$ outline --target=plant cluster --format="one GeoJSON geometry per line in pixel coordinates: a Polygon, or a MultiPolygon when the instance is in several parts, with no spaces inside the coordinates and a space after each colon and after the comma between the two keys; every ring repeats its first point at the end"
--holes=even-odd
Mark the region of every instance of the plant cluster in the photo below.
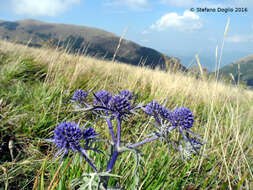
{"type": "Polygon", "coordinates": [[[61,155],[61,160],[71,152],[78,153],[83,157],[93,170],[93,173],[85,173],[79,178],[72,181],[72,186],[79,189],[111,189],[108,185],[109,177],[120,177],[111,173],[118,158],[124,152],[131,152],[135,157],[135,187],[138,188],[140,167],[143,170],[143,161],[141,151],[137,148],[143,145],[156,140],[167,143],[169,151],[173,150],[179,152],[183,160],[190,159],[195,155],[199,153],[201,147],[204,143],[200,136],[194,133],[190,130],[193,126],[194,120],[194,116],[190,109],[182,107],[172,110],[166,109],[166,102],[162,105],[153,100],[146,105],[136,102],[137,96],[128,90],[118,91],[115,95],[103,90],[93,93],[93,100],[88,102],[88,97],[91,91],[76,90],[70,101],[75,105],[75,111],[90,112],[96,116],[96,120],[102,119],[107,123],[111,138],[110,140],[101,139],[95,129],[87,126],[89,121],[82,127],[79,127],[80,123],[62,122],[55,129],[53,139],[46,139],[50,142],[55,143],[59,151],[55,154],[55,158],[61,155]],[[139,111],[143,111],[150,119],[153,126],[152,132],[142,141],[134,143],[127,143],[122,141],[121,132],[122,123],[125,122],[126,124],[130,117],[136,115],[139,111]],[[100,141],[109,143],[109,151],[107,151],[109,158],[106,168],[98,168],[89,156],[88,151],[94,151],[96,154],[106,154],[99,149],[97,145],[100,141]]]}

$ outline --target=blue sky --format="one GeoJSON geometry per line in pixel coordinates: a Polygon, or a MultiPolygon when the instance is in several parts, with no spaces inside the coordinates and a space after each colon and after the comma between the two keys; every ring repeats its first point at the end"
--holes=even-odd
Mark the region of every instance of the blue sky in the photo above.
{"type": "Polygon", "coordinates": [[[144,46],[150,47],[167,54],[170,56],[179,56],[184,64],[189,65],[195,54],[199,54],[201,63],[210,70],[214,69],[216,45],[220,49],[222,43],[224,31],[229,16],[230,18],[230,23],[225,42],[222,61],[222,65],[228,64],[246,55],[253,53],[253,0],[221,0],[219,1],[213,0],[119,0],[0,0],[1,5],[0,10],[0,19],[12,21],[30,18],[50,22],[80,25],[94,27],[106,30],[121,36],[124,30],[128,27],[125,38],[131,40],[144,46]],[[197,12],[197,8],[213,8],[217,12],[197,12]],[[234,11],[226,12],[218,12],[218,8],[232,8],[234,11]],[[235,12],[235,8],[247,8],[247,12],[235,12]],[[194,7],[194,11],[190,10],[194,7]]]}

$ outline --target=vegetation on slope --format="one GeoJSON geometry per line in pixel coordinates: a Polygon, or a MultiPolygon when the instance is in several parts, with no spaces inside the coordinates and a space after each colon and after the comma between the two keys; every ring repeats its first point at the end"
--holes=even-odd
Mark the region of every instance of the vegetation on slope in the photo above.
{"type": "MultiPolygon", "coordinates": [[[[74,121],[78,122],[81,117],[83,124],[89,115],[73,112],[65,97],[70,97],[76,89],[88,90],[92,88],[96,91],[103,89],[113,92],[117,90],[127,89],[138,94],[140,101],[148,102],[153,99],[160,102],[166,98],[168,99],[167,105],[170,110],[180,106],[190,107],[195,116],[195,129],[208,142],[202,149],[201,156],[197,156],[192,160],[183,162],[178,159],[178,154],[167,155],[167,146],[155,142],[142,148],[146,162],[144,172],[141,178],[140,189],[229,189],[243,188],[252,189],[253,155],[252,140],[253,130],[253,96],[252,92],[212,81],[198,80],[180,73],[166,73],[162,71],[136,67],[128,65],[97,60],[93,58],[76,56],[46,49],[35,49],[0,41],[0,48],[0,135],[0,166],[0,188],[13,189],[69,189],[70,181],[90,169],[85,162],[79,162],[79,157],[70,157],[61,165],[53,160],[55,148],[43,140],[52,137],[54,128],[63,120],[74,121]]],[[[128,125],[123,128],[123,140],[134,142],[138,138],[143,137],[150,129],[146,127],[147,121],[144,115],[140,115],[128,122],[128,125]]],[[[126,189],[131,189],[133,174],[129,170],[132,166],[132,157],[128,154],[123,154],[120,161],[116,163],[114,173],[121,176],[120,181],[126,189]]],[[[101,123],[95,123],[95,129],[102,136],[109,137],[106,126],[101,123]]],[[[103,163],[100,157],[96,157],[96,164],[103,163]]],[[[109,181],[110,184],[117,184],[117,179],[109,181]]]]}
{"type": "Polygon", "coordinates": [[[0,21],[0,39],[3,39],[24,44],[28,44],[34,47],[39,47],[46,46],[67,49],[71,53],[85,54],[91,56],[95,56],[99,58],[111,60],[113,59],[123,62],[135,65],[142,64],[154,68],[157,66],[165,68],[165,61],[163,55],[159,52],[153,49],[141,46],[133,42],[122,39],[118,36],[109,32],[95,28],[63,24],[55,24],[43,22],[35,20],[21,20],[16,22],[0,21]],[[119,49],[117,51],[119,41],[121,41],[119,49]],[[117,50],[116,57],[113,56],[117,50]]]}
{"type": "Polygon", "coordinates": [[[253,87],[253,56],[251,55],[250,55],[235,62],[220,69],[220,72],[224,75],[233,75],[235,82],[241,81],[245,82],[245,84],[251,87],[253,87]]]}

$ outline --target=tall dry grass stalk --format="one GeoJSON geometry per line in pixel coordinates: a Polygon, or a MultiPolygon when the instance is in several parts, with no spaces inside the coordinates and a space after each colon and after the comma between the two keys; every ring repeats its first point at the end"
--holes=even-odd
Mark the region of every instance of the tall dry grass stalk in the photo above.
{"type": "Polygon", "coordinates": [[[238,64],[238,78],[237,85],[241,84],[240,83],[240,74],[241,76],[240,69],[240,64],[238,64]]]}
{"type": "Polygon", "coordinates": [[[119,42],[116,49],[112,59],[112,61],[115,61],[115,59],[119,50],[121,44],[122,38],[123,40],[129,28],[129,26],[125,28],[122,35],[119,40],[119,42]]]}
{"type": "Polygon", "coordinates": [[[225,40],[228,30],[230,23],[230,17],[228,17],[227,23],[225,28],[224,35],[222,43],[220,52],[220,56],[217,69],[217,73],[216,80],[218,81],[219,76],[219,72],[221,64],[222,57],[223,53],[223,51],[225,40]]]}
{"type": "Polygon", "coordinates": [[[218,62],[218,46],[217,44],[215,51],[215,67],[214,72],[215,70],[215,78],[217,78],[217,74],[218,62]]]}
{"type": "Polygon", "coordinates": [[[204,74],[203,69],[200,63],[199,57],[197,54],[195,57],[199,68],[202,79],[206,79],[205,78],[204,74]]]}

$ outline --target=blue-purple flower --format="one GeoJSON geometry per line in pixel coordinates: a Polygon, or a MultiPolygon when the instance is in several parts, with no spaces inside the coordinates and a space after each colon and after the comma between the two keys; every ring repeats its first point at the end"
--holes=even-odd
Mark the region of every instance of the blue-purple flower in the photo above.
{"type": "Polygon", "coordinates": [[[83,131],[79,128],[79,124],[75,123],[67,122],[61,122],[56,128],[54,132],[54,136],[53,139],[46,139],[47,141],[55,143],[59,150],[56,154],[55,157],[62,153],[63,153],[62,158],[69,153],[70,149],[74,152],[79,152],[93,168],[94,169],[96,170],[96,168],[90,160],[85,152],[86,149],[81,146],[80,141],[82,140],[86,140],[86,148],[90,148],[87,145],[89,140],[98,136],[98,135],[93,128],[88,128],[84,131],[83,131]]]}
{"type": "Polygon", "coordinates": [[[163,117],[161,118],[165,119],[169,120],[171,117],[171,113],[168,109],[161,105],[157,102],[153,100],[145,106],[144,111],[149,115],[157,117],[158,116],[163,117]]]}
{"type": "Polygon", "coordinates": [[[162,108],[160,110],[160,116],[165,119],[168,120],[172,119],[171,118],[171,112],[166,108],[162,106],[162,108]]]}
{"type": "Polygon", "coordinates": [[[131,92],[127,90],[122,90],[124,91],[119,92],[119,95],[124,97],[128,99],[128,100],[132,100],[133,99],[133,95],[132,92],[131,92]]]}
{"type": "Polygon", "coordinates": [[[144,111],[149,115],[155,116],[154,115],[159,113],[161,109],[162,106],[157,102],[153,100],[145,106],[144,111]]]}
{"type": "Polygon", "coordinates": [[[73,96],[72,95],[72,100],[77,103],[81,103],[80,104],[84,103],[87,96],[88,96],[88,92],[81,90],[76,90],[73,96]]]}
{"type": "Polygon", "coordinates": [[[182,107],[183,108],[176,108],[176,109],[172,111],[170,120],[172,124],[173,127],[181,127],[183,129],[188,129],[192,127],[194,122],[194,117],[190,109],[182,107]]]}
{"type": "Polygon", "coordinates": [[[64,149],[64,151],[68,151],[71,149],[74,151],[79,151],[81,148],[80,144],[80,140],[83,139],[83,135],[80,129],[77,124],[68,122],[61,122],[56,128],[54,132],[54,142],[57,146],[60,149],[64,149]]]}
{"type": "Polygon", "coordinates": [[[104,90],[102,90],[98,91],[98,92],[94,94],[94,97],[93,104],[97,106],[107,106],[109,102],[112,97],[112,95],[108,92],[104,90]]]}
{"type": "Polygon", "coordinates": [[[98,136],[98,135],[95,130],[96,129],[91,128],[87,128],[83,133],[83,138],[87,140],[88,139],[94,138],[98,136]]]}
{"type": "MultiPolygon", "coordinates": [[[[112,115],[110,116],[115,117],[121,118],[119,117],[124,117],[128,114],[132,113],[136,113],[133,111],[141,106],[139,105],[135,107],[132,105],[133,93],[127,90],[124,90],[120,92],[116,95],[112,95],[108,92],[104,90],[101,90],[94,94],[93,106],[94,104],[93,110],[98,111],[105,111],[106,116],[112,115]]],[[[100,114],[102,113],[100,112],[95,112],[100,114]]]]}
{"type": "Polygon", "coordinates": [[[128,98],[124,96],[116,95],[117,96],[113,96],[110,100],[108,104],[108,107],[111,112],[118,117],[124,116],[125,115],[129,113],[132,108],[131,104],[130,103],[128,98]]]}

